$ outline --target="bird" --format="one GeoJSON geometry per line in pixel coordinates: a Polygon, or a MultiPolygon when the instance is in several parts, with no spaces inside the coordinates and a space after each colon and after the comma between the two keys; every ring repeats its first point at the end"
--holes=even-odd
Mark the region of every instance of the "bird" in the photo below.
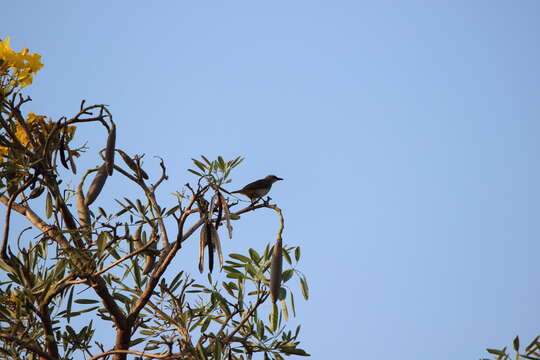
{"type": "Polygon", "coordinates": [[[264,178],[260,179],[248,184],[241,189],[230,193],[239,193],[249,197],[252,202],[254,202],[259,199],[266,195],[271,190],[272,184],[283,179],[278,177],[274,175],[269,175],[264,178]]]}

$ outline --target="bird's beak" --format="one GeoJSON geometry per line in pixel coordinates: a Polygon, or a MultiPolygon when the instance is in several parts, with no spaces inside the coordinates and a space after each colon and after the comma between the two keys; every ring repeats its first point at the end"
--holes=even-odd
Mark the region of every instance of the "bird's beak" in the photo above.
{"type": "Polygon", "coordinates": [[[283,180],[283,178],[276,177],[276,180],[283,180]]]}

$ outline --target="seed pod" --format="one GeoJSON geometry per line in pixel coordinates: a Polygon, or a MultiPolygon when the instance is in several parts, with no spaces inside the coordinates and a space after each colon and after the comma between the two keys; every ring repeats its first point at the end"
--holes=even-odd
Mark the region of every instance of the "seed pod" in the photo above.
{"type": "Polygon", "coordinates": [[[226,221],[229,238],[232,239],[232,237],[233,229],[230,221],[231,219],[231,215],[229,211],[228,205],[225,198],[224,197],[221,193],[218,193],[219,195],[221,206],[225,214],[226,221]]]}
{"type": "Polygon", "coordinates": [[[114,164],[115,147],[116,137],[116,127],[114,123],[113,123],[110,131],[108,136],[105,157],[106,164],[107,170],[108,175],[110,176],[113,174],[114,164]]]}
{"type": "Polygon", "coordinates": [[[206,224],[204,224],[201,228],[200,235],[199,256],[199,269],[200,273],[203,273],[204,269],[204,253],[207,242],[207,237],[206,224]]]}
{"type": "Polygon", "coordinates": [[[69,170],[69,167],[66,160],[65,153],[66,150],[65,145],[65,134],[61,134],[63,135],[60,137],[59,151],[61,164],[67,169],[69,170]]]}
{"type": "Polygon", "coordinates": [[[100,193],[106,181],[107,175],[107,169],[104,163],[99,169],[92,183],[89,188],[86,198],[85,202],[87,206],[91,205],[96,199],[100,193]]]}
{"type": "Polygon", "coordinates": [[[281,238],[278,238],[274,246],[273,250],[271,268],[270,292],[273,304],[278,300],[280,287],[281,287],[282,265],[282,242],[281,238]]]}
{"type": "Polygon", "coordinates": [[[141,233],[143,225],[139,225],[133,234],[132,238],[133,240],[134,245],[136,249],[140,249],[144,246],[141,243],[141,233]]]}
{"type": "Polygon", "coordinates": [[[220,240],[218,232],[216,228],[212,226],[209,226],[211,230],[211,237],[213,246],[217,252],[218,258],[220,265],[220,271],[223,267],[223,258],[220,240]]]}
{"type": "Polygon", "coordinates": [[[68,160],[70,163],[73,174],[75,174],[77,173],[77,169],[75,163],[73,154],[69,148],[69,147],[66,143],[66,147],[68,151],[69,155],[68,160]]]}
{"type": "Polygon", "coordinates": [[[85,202],[82,187],[82,183],[76,188],[77,204],[77,208],[79,219],[85,240],[89,243],[91,242],[90,233],[89,234],[90,226],[90,218],[88,208],[85,202]]]}
{"type": "Polygon", "coordinates": [[[208,249],[208,253],[209,271],[211,272],[213,271],[214,259],[214,253],[215,249],[213,241],[212,231],[213,227],[210,222],[205,224],[205,225],[207,244],[208,249]]]}
{"type": "Polygon", "coordinates": [[[221,204],[221,202],[219,202],[218,205],[218,213],[216,218],[215,227],[216,231],[218,229],[221,223],[223,212],[223,208],[221,204]]]}

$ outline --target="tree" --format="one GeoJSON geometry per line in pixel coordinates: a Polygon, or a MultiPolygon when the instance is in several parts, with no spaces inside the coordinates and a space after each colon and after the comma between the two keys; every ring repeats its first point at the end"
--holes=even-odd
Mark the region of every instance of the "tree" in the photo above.
{"type": "Polygon", "coordinates": [[[293,332],[285,326],[289,310],[295,313],[293,293],[286,283],[294,276],[299,278],[303,297],[308,298],[307,279],[294,267],[300,258],[300,247],[282,246],[283,216],[281,209],[268,198],[243,206],[221,187],[230,181],[231,171],[242,162],[241,156],[227,162],[222,158],[193,160],[196,168],[188,170],[199,177],[196,185],[187,184],[175,194],[176,205],[167,209],[156,195],[157,188],[168,178],[165,163],[160,159],[161,174],[154,181],[143,168],[143,155],[130,156],[115,145],[117,127],[106,105],[87,105],[83,101],[77,114],[55,120],[33,113],[24,116],[22,109],[31,99],[22,95],[22,88],[32,83],[33,77],[42,67],[40,55],[13,51],[7,39],[0,42],[0,201],[5,207],[5,219],[0,248],[0,266],[4,280],[0,285],[0,354],[5,358],[43,359],[102,358],[126,359],[130,353],[140,359],[251,359],[254,353],[262,353],[265,359],[282,359],[282,355],[309,355],[299,345],[299,326],[293,332]],[[219,231],[232,237],[232,223],[240,224],[240,214],[271,208],[280,220],[276,243],[259,252],[250,248],[245,255],[233,254],[224,262],[219,231]],[[208,283],[198,283],[182,270],[168,277],[163,276],[184,243],[198,234],[200,247],[199,270],[205,271],[205,251],[207,251],[208,283]],[[88,148],[75,145],[84,126],[102,126],[107,132],[106,147],[99,153],[98,166],[78,174],[79,156],[88,148]],[[119,176],[141,189],[141,198],[117,198],[118,209],[97,207],[98,199],[110,176],[119,176]],[[38,235],[33,237],[24,229],[16,235],[11,227],[13,211],[23,215],[38,235]],[[114,344],[109,350],[95,331],[97,322],[109,323],[114,344]],[[215,254],[225,277],[224,281],[216,281],[211,277],[215,254]],[[79,184],[73,189],[66,180],[68,170],[79,184]],[[261,305],[272,300],[268,317],[261,305]],[[282,256],[291,267],[282,271],[282,256]]]}

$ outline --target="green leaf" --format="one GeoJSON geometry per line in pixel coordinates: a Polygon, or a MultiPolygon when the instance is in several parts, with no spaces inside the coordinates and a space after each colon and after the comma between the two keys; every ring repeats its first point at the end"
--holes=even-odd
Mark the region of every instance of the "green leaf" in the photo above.
{"type": "Polygon", "coordinates": [[[298,262],[300,258],[301,254],[301,252],[300,247],[296,247],[295,252],[295,260],[298,262]]]}
{"type": "Polygon", "coordinates": [[[53,211],[52,197],[50,193],[50,192],[47,193],[46,202],[46,210],[45,208],[46,216],[47,218],[51,218],[53,211]]]}
{"type": "Polygon", "coordinates": [[[221,171],[224,172],[225,172],[226,165],[222,157],[220,156],[218,156],[218,165],[221,171]]]}
{"type": "Polygon", "coordinates": [[[67,304],[66,311],[67,316],[66,317],[69,324],[70,321],[71,311],[72,307],[73,295],[75,287],[72,287],[69,295],[67,304]]]}
{"type": "Polygon", "coordinates": [[[235,279],[243,279],[244,277],[244,275],[240,273],[229,273],[225,276],[228,278],[235,279]]]}
{"type": "Polygon", "coordinates": [[[307,279],[303,275],[300,279],[301,290],[303,295],[306,300],[308,300],[309,296],[309,290],[307,282],[307,279]]]}
{"type": "MultiPolygon", "coordinates": [[[[223,270],[224,270],[228,273],[234,273],[243,274],[240,271],[235,268],[231,266],[226,266],[228,265],[224,266],[223,265],[223,270]]],[[[243,264],[242,266],[244,266],[243,264]]]]}
{"type": "Polygon", "coordinates": [[[288,321],[288,311],[287,306],[285,300],[280,300],[281,305],[283,314],[286,321],[288,321]]]}
{"type": "Polygon", "coordinates": [[[244,262],[250,262],[250,258],[247,257],[243,255],[233,253],[228,256],[230,257],[237,260],[244,262]]]}
{"type": "Polygon", "coordinates": [[[306,356],[311,356],[302,349],[297,348],[293,347],[283,347],[282,350],[285,354],[293,355],[306,356]]]}
{"type": "Polygon", "coordinates": [[[196,347],[199,354],[201,360],[207,360],[207,358],[203,348],[200,342],[198,342],[196,347]]]}
{"type": "Polygon", "coordinates": [[[81,310],[75,313],[72,313],[72,315],[78,315],[84,313],[90,312],[95,310],[99,308],[99,306],[95,306],[97,307],[86,308],[88,309],[81,310]]]}
{"type": "Polygon", "coordinates": [[[277,304],[275,303],[272,304],[272,309],[270,315],[270,328],[272,332],[275,332],[277,328],[278,324],[278,311],[277,304]]]}
{"type": "Polygon", "coordinates": [[[259,339],[263,339],[264,337],[264,325],[263,321],[259,319],[257,322],[257,335],[259,339]]]}
{"type": "Polygon", "coordinates": [[[517,352],[519,351],[520,344],[519,342],[519,338],[517,335],[513,341],[514,350],[517,352]]]}
{"type": "Polygon", "coordinates": [[[257,252],[257,251],[251,248],[248,250],[251,258],[255,263],[259,263],[261,257],[260,256],[257,252]]]}
{"type": "Polygon", "coordinates": [[[294,273],[294,271],[293,269],[289,269],[284,271],[283,270],[282,277],[282,281],[283,283],[288,281],[289,280],[290,280],[294,273]]]}
{"type": "Polygon", "coordinates": [[[211,322],[211,320],[212,319],[209,318],[205,319],[201,327],[200,331],[203,333],[206,331],[209,326],[211,322]]]}
{"type": "Polygon", "coordinates": [[[291,290],[289,293],[289,296],[291,308],[293,315],[294,316],[296,317],[295,306],[293,293],[291,290]]]}
{"type": "Polygon", "coordinates": [[[222,286],[224,287],[228,294],[234,297],[234,294],[232,290],[226,282],[222,282],[222,286]]]}
{"type": "Polygon", "coordinates": [[[0,259],[0,268],[5,271],[9,273],[13,273],[16,271],[13,268],[4,261],[0,259]]]}
{"type": "Polygon", "coordinates": [[[502,356],[506,355],[505,351],[502,351],[497,349],[493,349],[487,348],[486,350],[487,352],[495,355],[502,356]]]}
{"type": "Polygon", "coordinates": [[[99,303],[99,301],[98,300],[88,299],[77,299],[76,298],[75,303],[80,304],[92,304],[99,303]]]}
{"type": "Polygon", "coordinates": [[[106,244],[105,241],[107,237],[107,235],[105,231],[104,231],[100,233],[97,239],[98,252],[98,256],[102,256],[100,255],[102,254],[106,244]]]}
{"type": "Polygon", "coordinates": [[[292,265],[292,261],[288,252],[288,251],[283,248],[282,251],[283,255],[285,259],[289,265],[292,265]]]}
{"type": "Polygon", "coordinates": [[[101,215],[105,218],[108,218],[108,216],[104,209],[100,207],[98,207],[98,210],[101,215]]]}
{"type": "Polygon", "coordinates": [[[203,176],[204,175],[194,170],[190,169],[188,169],[188,171],[200,177],[201,177],[203,176]]]}
{"type": "Polygon", "coordinates": [[[184,272],[182,271],[180,271],[175,277],[170,284],[170,291],[173,292],[174,292],[181,283],[180,279],[184,272]]]}
{"type": "Polygon", "coordinates": [[[532,351],[534,346],[536,349],[538,345],[537,342],[540,337],[540,335],[537,335],[530,343],[526,348],[526,352],[532,351]]]}
{"type": "Polygon", "coordinates": [[[209,165],[211,165],[211,163],[204,155],[200,155],[203,160],[209,165]]]}
{"type": "Polygon", "coordinates": [[[141,343],[146,340],[143,338],[140,338],[130,341],[130,347],[135,346],[141,343]]]}
{"type": "Polygon", "coordinates": [[[192,159],[192,160],[198,168],[204,172],[206,172],[207,168],[204,164],[197,160],[193,158],[192,159]]]}
{"type": "Polygon", "coordinates": [[[286,298],[287,292],[285,288],[284,287],[280,287],[278,295],[278,299],[280,300],[284,300],[286,298]]]}
{"type": "Polygon", "coordinates": [[[257,271],[251,263],[246,263],[245,266],[246,271],[252,276],[255,277],[257,273],[257,271]]]}

